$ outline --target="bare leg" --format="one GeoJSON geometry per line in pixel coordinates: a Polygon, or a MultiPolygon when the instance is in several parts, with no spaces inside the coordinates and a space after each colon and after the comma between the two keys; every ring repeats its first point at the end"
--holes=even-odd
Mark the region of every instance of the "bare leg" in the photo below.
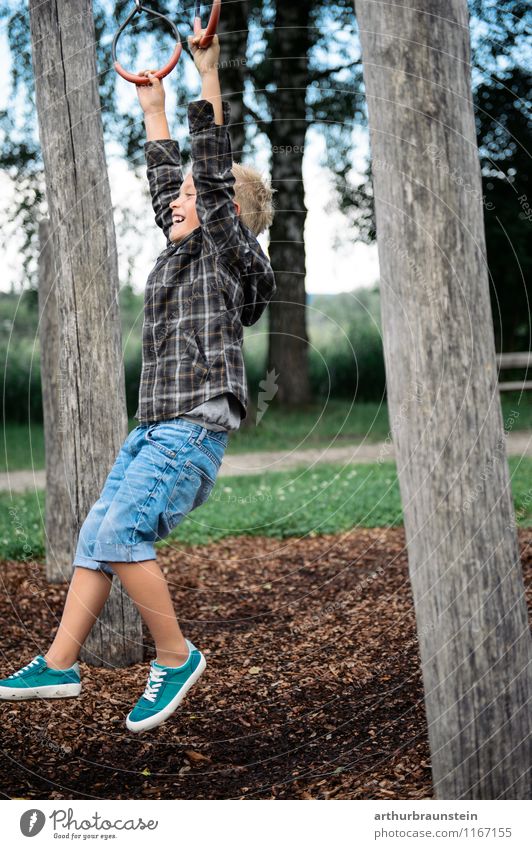
{"type": "Polygon", "coordinates": [[[54,640],[44,657],[51,668],[62,669],[68,668],[77,660],[80,649],[87,637],[95,621],[98,617],[109,595],[112,583],[111,576],[99,570],[94,570],[82,567],[76,567],[71,580],[60,624],[54,640]]]}
{"type": "Polygon", "coordinates": [[[189,653],[187,645],[178,623],[166,579],[155,560],[133,563],[120,562],[111,564],[128,594],[138,609],[155,642],[157,653],[156,663],[168,666],[180,666],[187,660],[189,653]]]}

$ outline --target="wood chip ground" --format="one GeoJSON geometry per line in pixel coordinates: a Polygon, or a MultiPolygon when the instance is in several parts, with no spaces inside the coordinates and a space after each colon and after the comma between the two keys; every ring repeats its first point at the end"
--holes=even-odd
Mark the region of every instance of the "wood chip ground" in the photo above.
{"type": "MultiPolygon", "coordinates": [[[[4,768],[0,773],[0,791],[4,798],[91,799],[430,799],[433,795],[422,685],[403,529],[355,529],[346,533],[284,540],[240,536],[204,546],[175,546],[159,551],[159,561],[168,578],[184,633],[206,654],[207,670],[170,720],[156,730],[133,736],[124,725],[125,716],[143,691],[154,647],[145,631],[145,664],[125,669],[94,668],[81,663],[83,690],[78,699],[0,703],[4,768]]],[[[3,590],[0,601],[3,626],[2,678],[48,648],[61,613],[68,585],[47,586],[43,564],[1,563],[3,590]]],[[[519,530],[524,575],[531,601],[532,529],[519,530]]]]}

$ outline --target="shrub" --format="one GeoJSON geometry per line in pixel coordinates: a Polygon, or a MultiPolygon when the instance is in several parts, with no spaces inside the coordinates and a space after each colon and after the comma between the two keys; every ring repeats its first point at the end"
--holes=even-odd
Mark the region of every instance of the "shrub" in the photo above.
{"type": "Polygon", "coordinates": [[[335,341],[327,341],[318,350],[312,348],[310,354],[310,377],[313,394],[319,397],[355,398],[360,401],[380,401],[385,393],[385,370],[381,335],[378,329],[372,322],[358,318],[349,324],[348,330],[335,341]]]}

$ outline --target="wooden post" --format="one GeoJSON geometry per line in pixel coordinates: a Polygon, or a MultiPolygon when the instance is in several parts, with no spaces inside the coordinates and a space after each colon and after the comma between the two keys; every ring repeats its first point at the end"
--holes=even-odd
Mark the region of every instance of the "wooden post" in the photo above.
{"type": "Polygon", "coordinates": [[[46,579],[52,583],[63,582],[69,579],[72,566],[72,555],[77,539],[77,529],[72,513],[65,473],[61,436],[64,425],[62,418],[61,396],[64,391],[64,373],[65,365],[61,357],[60,334],[56,288],[57,284],[49,218],[39,221],[39,233],[40,249],[38,271],[39,324],[40,358],[46,467],[46,492],[45,515],[46,539],[46,579]]]}
{"type": "Polygon", "coordinates": [[[430,14],[415,0],[387,3],[376,0],[356,0],[369,112],[381,281],[382,318],[390,418],[395,446],[421,655],[435,792],[439,799],[525,799],[530,794],[530,695],[531,647],[497,381],[493,327],[488,286],[481,183],[471,92],[468,12],[466,0],[430,3],[430,14]]]}
{"type": "MultiPolygon", "coordinates": [[[[30,0],[29,8],[39,130],[43,156],[57,280],[56,293],[60,322],[60,352],[65,372],[60,376],[64,387],[61,399],[61,452],[69,501],[72,507],[73,539],[92,504],[96,500],[127,431],[127,424],[118,301],[118,273],[115,234],[104,147],[95,52],[95,35],[91,0],[30,0]]],[[[81,654],[81,658],[96,665],[123,666],[142,660],[142,629],[138,612],[115,578],[111,595],[81,654]]]]}

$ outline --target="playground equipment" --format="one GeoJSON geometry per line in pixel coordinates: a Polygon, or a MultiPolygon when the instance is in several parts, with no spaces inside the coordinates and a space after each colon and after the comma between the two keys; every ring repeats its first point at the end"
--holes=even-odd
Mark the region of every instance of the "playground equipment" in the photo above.
{"type": "MultiPolygon", "coordinates": [[[[176,26],[168,17],[145,6],[139,0],[135,0],[135,6],[116,32],[112,44],[112,56],[115,71],[126,80],[137,85],[149,85],[149,78],[134,74],[124,69],[117,59],[116,52],[116,46],[121,35],[137,15],[143,12],[157,17],[169,26],[176,40],[176,44],[172,55],[168,62],[160,69],[155,72],[155,76],[161,79],[169,74],[177,64],[182,52],[182,42],[176,26]]],[[[211,44],[217,29],[221,10],[221,0],[214,0],[205,32],[199,43],[200,48],[206,48],[211,44]]],[[[202,31],[201,4],[200,0],[195,0],[195,11],[193,28],[195,35],[202,31]]]]}

